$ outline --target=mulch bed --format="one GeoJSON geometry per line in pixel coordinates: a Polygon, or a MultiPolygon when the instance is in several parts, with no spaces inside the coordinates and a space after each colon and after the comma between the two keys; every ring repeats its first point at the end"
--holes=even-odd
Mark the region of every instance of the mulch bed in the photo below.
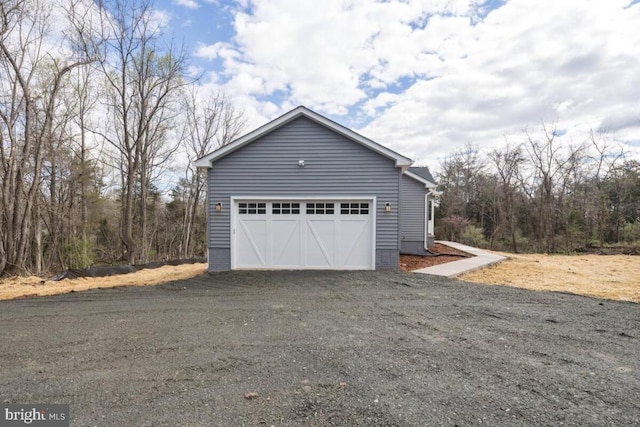
{"type": "Polygon", "coordinates": [[[433,266],[449,262],[461,260],[461,259],[473,256],[467,253],[448,246],[437,243],[435,243],[431,249],[432,251],[442,255],[435,256],[400,255],[400,269],[404,271],[410,271],[433,266]]]}

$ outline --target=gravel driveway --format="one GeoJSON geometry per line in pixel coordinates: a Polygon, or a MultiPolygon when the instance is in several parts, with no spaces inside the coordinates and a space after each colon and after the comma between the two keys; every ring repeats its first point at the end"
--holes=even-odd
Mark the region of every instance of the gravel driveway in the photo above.
{"type": "Polygon", "coordinates": [[[27,300],[0,302],[0,395],[5,403],[70,403],[72,426],[242,426],[300,426],[551,425],[600,426],[640,425],[640,305],[555,293],[535,292],[506,287],[480,285],[418,274],[385,272],[225,272],[154,287],[116,288],[27,300]]]}

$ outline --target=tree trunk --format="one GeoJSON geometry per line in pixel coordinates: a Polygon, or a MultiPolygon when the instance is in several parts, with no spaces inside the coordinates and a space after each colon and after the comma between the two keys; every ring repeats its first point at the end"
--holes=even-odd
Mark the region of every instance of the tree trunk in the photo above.
{"type": "Polygon", "coordinates": [[[125,201],[122,212],[122,222],[121,237],[126,250],[126,259],[128,263],[132,265],[135,264],[137,252],[137,247],[136,242],[133,236],[134,210],[135,171],[133,167],[133,162],[132,162],[124,181],[126,182],[124,190],[125,194],[125,201]]]}
{"type": "Polygon", "coordinates": [[[140,174],[140,198],[139,202],[140,206],[140,218],[139,218],[141,234],[141,251],[140,258],[142,263],[148,262],[149,251],[150,245],[148,233],[147,203],[148,193],[148,185],[149,185],[146,174],[146,167],[142,166],[140,174]]]}

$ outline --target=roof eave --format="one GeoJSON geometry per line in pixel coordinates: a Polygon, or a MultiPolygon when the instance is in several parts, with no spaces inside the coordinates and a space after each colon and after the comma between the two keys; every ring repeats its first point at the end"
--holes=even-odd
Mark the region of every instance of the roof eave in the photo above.
{"type": "Polygon", "coordinates": [[[435,189],[437,186],[437,184],[418,175],[411,172],[407,170],[404,173],[411,178],[415,180],[424,184],[426,188],[431,189],[435,189]]]}
{"type": "Polygon", "coordinates": [[[195,161],[194,162],[194,166],[195,164],[196,168],[206,168],[208,169],[212,167],[212,163],[205,157],[198,159],[195,161]]]}

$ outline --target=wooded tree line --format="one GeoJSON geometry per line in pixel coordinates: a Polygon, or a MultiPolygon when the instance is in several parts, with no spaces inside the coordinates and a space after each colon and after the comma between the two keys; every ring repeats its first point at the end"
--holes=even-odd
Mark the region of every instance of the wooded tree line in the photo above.
{"type": "MultiPolygon", "coordinates": [[[[243,116],[222,93],[205,93],[188,71],[189,59],[182,46],[172,44],[150,0],[1,0],[0,5],[0,275],[45,272],[108,263],[142,263],[152,260],[205,255],[204,178],[193,166],[193,160],[230,141],[244,129],[243,116]],[[169,173],[175,182],[167,198],[158,186],[169,173]],[[182,171],[175,168],[179,152],[185,161],[182,171]]],[[[543,127],[538,133],[525,132],[522,141],[483,155],[471,146],[443,161],[439,178],[442,195],[436,229],[439,237],[516,251],[566,251],[592,244],[640,241],[640,163],[630,159],[605,135],[593,134],[589,141],[567,147],[561,145],[555,129],[543,127]]]]}
{"type": "Polygon", "coordinates": [[[204,177],[192,166],[195,159],[228,142],[240,133],[244,125],[242,114],[222,93],[205,93],[188,71],[189,59],[184,49],[167,41],[161,20],[148,0],[117,0],[97,2],[90,0],[2,0],[0,8],[0,275],[44,272],[70,268],[81,268],[100,263],[142,263],[155,259],[203,256],[205,251],[204,208],[204,177]],[[166,200],[157,185],[167,174],[180,177],[166,200]],[[187,165],[182,171],[174,168],[179,152],[187,165]]]}
{"type": "Polygon", "coordinates": [[[460,241],[493,249],[517,252],[569,252],[589,247],[615,244],[640,245],[640,162],[626,155],[624,143],[615,141],[606,133],[592,133],[587,140],[577,143],[561,143],[556,126],[543,124],[535,131],[524,130],[521,141],[481,154],[478,148],[471,145],[442,161],[439,177],[441,203],[436,224],[438,237],[460,241]]]}

